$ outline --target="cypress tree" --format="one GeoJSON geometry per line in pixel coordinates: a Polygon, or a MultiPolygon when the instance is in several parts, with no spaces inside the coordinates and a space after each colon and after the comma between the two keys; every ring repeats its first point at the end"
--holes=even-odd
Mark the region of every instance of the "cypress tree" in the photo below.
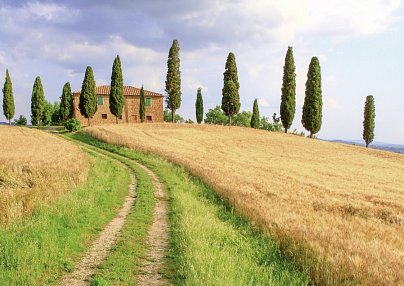
{"type": "Polygon", "coordinates": [[[118,123],[118,119],[122,114],[123,107],[124,103],[123,88],[123,80],[121,64],[120,58],[118,54],[113,63],[111,79],[111,85],[109,99],[109,107],[112,114],[116,116],[116,123],[118,123]]]}
{"type": "Polygon", "coordinates": [[[239,112],[240,106],[239,90],[239,86],[237,70],[236,62],[234,54],[230,52],[227,58],[225,67],[224,78],[224,83],[222,91],[222,103],[221,107],[224,112],[228,117],[230,126],[232,123],[232,117],[239,112]]]}
{"type": "Polygon", "coordinates": [[[6,71],[6,76],[4,85],[3,90],[3,109],[5,117],[9,120],[9,125],[11,125],[11,120],[13,117],[15,113],[15,108],[13,95],[12,84],[9,74],[8,69],[6,71]]]}
{"type": "Polygon", "coordinates": [[[181,83],[180,70],[179,45],[177,40],[173,40],[173,42],[169,52],[167,63],[168,71],[167,69],[166,83],[165,81],[166,86],[165,90],[168,95],[166,99],[167,107],[171,112],[172,118],[172,122],[174,122],[175,115],[175,111],[181,106],[181,83]]]}
{"type": "Polygon", "coordinates": [[[371,142],[372,142],[374,138],[375,118],[375,108],[374,99],[372,95],[370,95],[366,97],[365,107],[364,109],[363,134],[363,138],[366,144],[367,148],[371,142]]]}
{"type": "Polygon", "coordinates": [[[250,126],[253,128],[258,129],[259,127],[260,122],[260,118],[258,104],[257,99],[254,100],[253,109],[253,113],[251,119],[250,126]]]}
{"type": "Polygon", "coordinates": [[[139,111],[140,119],[142,123],[145,121],[145,103],[146,105],[145,99],[143,85],[142,86],[140,92],[140,104],[139,111]]]}
{"type": "Polygon", "coordinates": [[[84,79],[82,85],[80,96],[79,107],[81,113],[84,117],[88,119],[88,125],[90,125],[90,120],[94,115],[97,110],[97,103],[96,86],[93,74],[92,68],[89,66],[87,66],[84,79]]]}
{"type": "Polygon", "coordinates": [[[40,124],[43,113],[45,106],[45,100],[43,88],[40,77],[38,76],[37,76],[34,83],[33,88],[31,100],[31,118],[32,124],[35,125],[39,126],[40,124]]]}
{"type": "Polygon", "coordinates": [[[285,59],[285,63],[283,73],[283,82],[281,90],[282,93],[281,98],[280,113],[282,124],[284,128],[286,133],[291,126],[294,118],[296,101],[295,97],[296,93],[296,81],[295,66],[293,54],[293,47],[288,47],[285,59]]]}
{"type": "Polygon", "coordinates": [[[197,93],[197,97],[195,105],[196,111],[196,119],[198,124],[202,124],[201,123],[203,119],[203,111],[204,113],[203,106],[203,100],[201,92],[201,88],[198,88],[197,93]]]}
{"type": "Polygon", "coordinates": [[[313,57],[311,60],[307,76],[305,96],[303,108],[302,121],[304,128],[310,132],[310,138],[320,130],[322,123],[322,100],[321,77],[321,71],[319,62],[317,57],[313,57]]]}
{"type": "Polygon", "coordinates": [[[69,119],[73,117],[73,100],[70,83],[68,81],[63,87],[60,106],[60,114],[62,122],[64,122],[69,119]]]}

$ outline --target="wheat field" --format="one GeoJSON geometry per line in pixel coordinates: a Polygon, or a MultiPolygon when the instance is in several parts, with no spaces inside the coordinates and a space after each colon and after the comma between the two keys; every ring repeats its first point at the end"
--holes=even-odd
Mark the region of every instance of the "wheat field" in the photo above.
{"type": "Polygon", "coordinates": [[[0,223],[2,224],[11,222],[26,214],[31,213],[39,204],[50,202],[67,191],[72,187],[80,184],[86,180],[89,167],[88,159],[81,149],[72,144],[47,133],[33,129],[22,127],[18,127],[0,126],[0,223]]]}
{"type": "Polygon", "coordinates": [[[194,175],[199,177],[235,206],[236,211],[248,217],[275,237],[283,253],[307,271],[316,282],[329,285],[348,284],[391,285],[404,285],[404,257],[404,155],[305,138],[293,135],[243,128],[205,125],[145,124],[127,125],[121,124],[93,127],[85,129],[90,135],[110,143],[160,155],[169,160],[182,165],[194,175]]]}

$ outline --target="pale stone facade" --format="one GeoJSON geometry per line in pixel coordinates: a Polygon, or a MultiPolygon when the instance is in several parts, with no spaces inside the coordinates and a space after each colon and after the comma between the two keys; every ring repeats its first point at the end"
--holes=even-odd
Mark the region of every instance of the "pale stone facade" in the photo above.
{"type": "MultiPolygon", "coordinates": [[[[140,89],[132,86],[125,86],[124,91],[125,103],[123,108],[122,115],[118,120],[119,123],[137,123],[141,122],[139,117],[140,97],[140,89]]],[[[109,111],[109,98],[110,86],[105,85],[96,87],[97,99],[97,111],[91,120],[91,125],[96,125],[116,123],[116,117],[109,111]]],[[[146,101],[145,113],[146,117],[146,122],[164,122],[163,105],[163,95],[149,91],[144,90],[146,101]]],[[[74,117],[75,118],[80,120],[82,126],[88,126],[88,119],[81,115],[79,108],[79,104],[80,92],[74,92],[73,95],[74,117]]]]}

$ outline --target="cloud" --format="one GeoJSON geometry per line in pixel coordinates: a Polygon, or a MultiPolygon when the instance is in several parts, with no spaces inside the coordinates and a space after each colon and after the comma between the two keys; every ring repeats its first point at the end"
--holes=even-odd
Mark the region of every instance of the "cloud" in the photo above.
{"type": "Polygon", "coordinates": [[[259,98],[261,99],[258,99],[259,106],[265,107],[269,107],[270,105],[268,101],[264,98],[259,98]]]}

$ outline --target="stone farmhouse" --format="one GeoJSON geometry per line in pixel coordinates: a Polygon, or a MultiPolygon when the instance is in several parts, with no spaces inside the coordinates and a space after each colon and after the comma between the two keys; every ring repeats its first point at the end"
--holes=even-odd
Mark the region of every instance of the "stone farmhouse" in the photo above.
{"type": "MultiPolygon", "coordinates": [[[[136,123],[141,122],[139,117],[140,97],[140,89],[132,86],[124,86],[123,94],[125,99],[122,115],[118,120],[119,123],[136,123]]],[[[106,85],[96,86],[97,102],[98,106],[96,112],[91,120],[91,125],[96,125],[116,123],[116,117],[110,112],[109,105],[109,100],[110,86],[106,85]]],[[[163,95],[158,93],[152,92],[144,89],[146,103],[145,112],[146,122],[164,122],[163,107],[163,95]]],[[[74,118],[79,119],[82,126],[88,126],[88,120],[80,114],[79,105],[80,92],[73,92],[74,118]]]]}

